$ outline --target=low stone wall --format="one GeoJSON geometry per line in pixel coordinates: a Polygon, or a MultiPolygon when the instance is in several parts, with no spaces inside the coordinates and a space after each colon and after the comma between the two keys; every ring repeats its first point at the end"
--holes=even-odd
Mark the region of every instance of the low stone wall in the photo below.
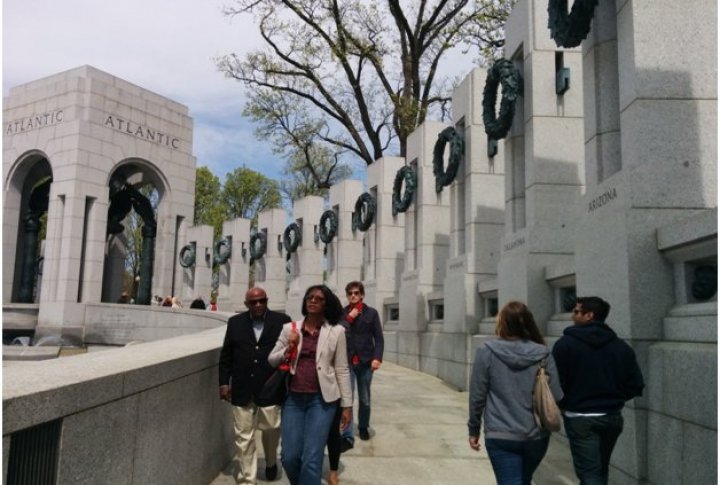
{"type": "Polygon", "coordinates": [[[232,458],[234,452],[231,407],[218,399],[217,364],[225,328],[218,328],[189,335],[48,361],[12,363],[3,367],[3,483],[7,483],[9,455],[13,453],[13,436],[29,428],[54,421],[60,423],[61,431],[57,438],[57,483],[120,483],[187,484],[210,483],[232,458]]]}

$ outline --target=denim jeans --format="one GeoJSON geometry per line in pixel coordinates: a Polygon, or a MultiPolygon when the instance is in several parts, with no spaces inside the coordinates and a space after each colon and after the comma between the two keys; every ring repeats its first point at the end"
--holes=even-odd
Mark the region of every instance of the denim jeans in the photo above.
{"type": "Polygon", "coordinates": [[[592,417],[564,417],[565,430],[569,441],[575,472],[580,480],[581,485],[606,485],[608,481],[609,462],[614,447],[623,428],[623,419],[620,411],[602,416],[592,417]]]}
{"type": "MultiPolygon", "coordinates": [[[[351,386],[354,390],[357,384],[358,406],[359,413],[358,420],[358,429],[365,429],[369,428],[369,424],[371,409],[371,384],[374,372],[370,363],[363,363],[351,366],[351,386]]],[[[352,424],[343,431],[342,437],[350,441],[354,441],[353,436],[352,424]]]]}
{"type": "Polygon", "coordinates": [[[288,479],[292,485],[320,485],[321,481],[324,450],[333,418],[337,409],[337,402],[326,403],[320,393],[307,394],[290,392],[288,397],[282,408],[281,430],[282,442],[281,461],[288,479]]]}
{"type": "Polygon", "coordinates": [[[498,485],[531,485],[532,475],[539,465],[546,453],[549,442],[549,437],[528,441],[518,441],[499,439],[485,439],[485,445],[498,485]]]}

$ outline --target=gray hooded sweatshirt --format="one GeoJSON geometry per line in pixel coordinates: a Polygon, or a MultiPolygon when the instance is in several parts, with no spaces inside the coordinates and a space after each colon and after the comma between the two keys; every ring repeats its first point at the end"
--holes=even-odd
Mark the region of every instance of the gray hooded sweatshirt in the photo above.
{"type": "Polygon", "coordinates": [[[511,340],[497,339],[485,343],[477,349],[470,383],[468,428],[470,436],[479,436],[483,417],[485,438],[519,441],[528,441],[542,438],[550,434],[536,426],[532,412],[532,391],[537,370],[540,362],[543,358],[547,359],[546,369],[550,377],[550,387],[555,400],[559,401],[563,396],[554,360],[547,347],[528,340],[511,340]]]}

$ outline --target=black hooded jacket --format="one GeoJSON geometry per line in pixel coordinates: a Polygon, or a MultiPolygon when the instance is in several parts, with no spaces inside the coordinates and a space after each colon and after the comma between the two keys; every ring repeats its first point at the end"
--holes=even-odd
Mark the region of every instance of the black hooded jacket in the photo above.
{"type": "Polygon", "coordinates": [[[610,327],[603,322],[593,321],[586,324],[574,325],[565,329],[561,338],[555,344],[552,352],[556,363],[564,396],[559,405],[563,410],[580,413],[607,413],[620,410],[626,401],[641,395],[644,387],[644,381],[633,350],[627,343],[620,339],[610,327]]]}

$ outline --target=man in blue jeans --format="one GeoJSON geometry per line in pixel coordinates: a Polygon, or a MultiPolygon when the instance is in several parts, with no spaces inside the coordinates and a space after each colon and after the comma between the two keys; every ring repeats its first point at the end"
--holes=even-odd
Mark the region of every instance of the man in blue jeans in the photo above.
{"type": "MultiPolygon", "coordinates": [[[[351,379],[353,388],[357,385],[359,407],[358,426],[358,432],[361,439],[366,440],[370,439],[369,424],[371,408],[371,393],[370,389],[373,373],[380,368],[384,349],[384,342],[381,322],[377,311],[363,303],[364,295],[364,285],[359,281],[352,281],[346,285],[346,294],[349,304],[344,310],[344,318],[341,322],[346,330],[348,358],[351,370],[351,379]]],[[[343,433],[342,451],[346,451],[354,446],[354,440],[352,432],[352,426],[348,426],[343,433]]]]}
{"type": "Polygon", "coordinates": [[[565,430],[569,440],[575,471],[582,485],[606,485],[608,481],[609,464],[612,451],[623,428],[622,409],[626,401],[643,394],[644,381],[633,350],[628,344],[619,338],[605,322],[611,306],[599,297],[577,298],[572,317],[574,325],[565,329],[562,337],[554,344],[553,353],[564,395],[559,404],[563,411],[565,430]]]}

